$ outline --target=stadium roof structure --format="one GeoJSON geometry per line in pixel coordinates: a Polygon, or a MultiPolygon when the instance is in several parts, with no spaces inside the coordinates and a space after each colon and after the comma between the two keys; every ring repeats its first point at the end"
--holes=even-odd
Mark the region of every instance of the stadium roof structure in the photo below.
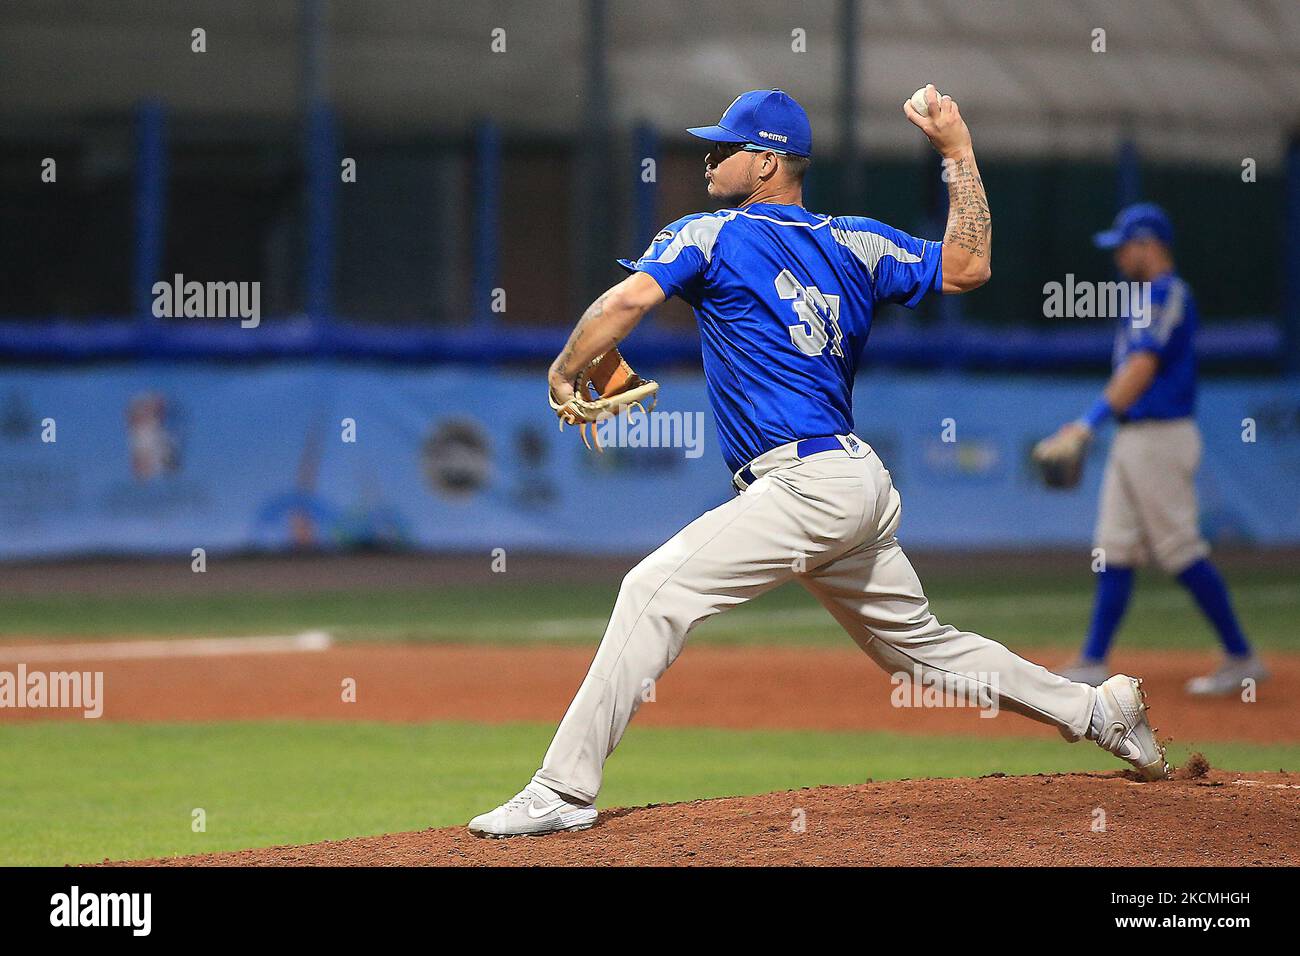
{"type": "MultiPolygon", "coordinates": [[[[1300,4],[1289,0],[856,0],[856,136],[861,148],[873,153],[914,152],[917,136],[899,114],[903,100],[927,80],[958,98],[986,153],[1109,157],[1119,138],[1130,134],[1148,157],[1214,164],[1254,157],[1262,167],[1275,165],[1300,124],[1300,4]],[[1105,30],[1105,52],[1093,52],[1097,29],[1105,30]]],[[[347,122],[440,132],[460,130],[487,115],[507,130],[569,136],[589,130],[593,102],[604,101],[615,129],[646,120],[672,138],[685,126],[713,120],[736,93],[753,87],[783,87],[808,107],[820,148],[838,146],[844,0],[747,0],[485,0],[473,3],[421,0],[334,1],[325,5],[327,92],[347,122]],[[591,11],[603,5],[607,16],[597,44],[605,53],[604,90],[590,96],[591,11]],[[504,29],[505,52],[491,51],[492,30],[504,29]]],[[[6,64],[0,114],[9,119],[51,120],[126,110],[140,98],[161,97],[179,114],[236,114],[253,118],[292,120],[300,108],[304,13],[313,0],[194,0],[176,5],[147,0],[7,0],[0,8],[0,63],[6,64]],[[207,31],[207,53],[190,52],[190,30],[207,31]]]]}

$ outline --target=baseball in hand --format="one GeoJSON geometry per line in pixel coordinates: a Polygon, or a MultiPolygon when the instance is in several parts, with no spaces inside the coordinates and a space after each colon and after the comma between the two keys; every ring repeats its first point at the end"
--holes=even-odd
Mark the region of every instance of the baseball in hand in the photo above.
{"type": "MultiPolygon", "coordinates": [[[[928,106],[925,96],[926,88],[922,87],[912,94],[910,100],[911,104],[918,114],[922,116],[928,116],[928,106]]],[[[941,96],[936,89],[936,96],[941,96]]]]}

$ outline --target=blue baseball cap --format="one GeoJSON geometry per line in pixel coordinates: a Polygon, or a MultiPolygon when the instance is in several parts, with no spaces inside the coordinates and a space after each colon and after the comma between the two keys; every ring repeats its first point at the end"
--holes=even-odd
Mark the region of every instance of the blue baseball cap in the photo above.
{"type": "Polygon", "coordinates": [[[686,131],[697,137],[714,142],[733,143],[738,142],[763,149],[806,157],[811,155],[812,143],[811,127],[806,112],[790,95],[778,89],[749,91],[741,94],[732,102],[716,126],[690,128],[686,131]]]}
{"type": "Polygon", "coordinates": [[[1168,216],[1161,207],[1153,203],[1136,203],[1123,208],[1115,218],[1112,228],[1094,235],[1094,244],[1101,249],[1114,249],[1131,240],[1143,238],[1155,238],[1170,246],[1173,241],[1173,228],[1168,216]]]}

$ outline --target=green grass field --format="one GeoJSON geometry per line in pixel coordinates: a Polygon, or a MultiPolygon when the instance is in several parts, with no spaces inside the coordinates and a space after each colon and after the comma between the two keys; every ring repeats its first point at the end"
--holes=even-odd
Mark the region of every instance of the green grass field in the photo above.
{"type": "MultiPolygon", "coordinates": [[[[261,723],[146,725],[70,721],[0,726],[0,865],[69,863],[226,850],[458,824],[513,794],[534,770],[554,728],[548,725],[261,723]],[[191,832],[193,809],[206,810],[207,832],[191,832]]],[[[294,594],[240,593],[194,596],[161,593],[0,598],[0,634],[96,638],[108,636],[289,633],[323,627],[345,641],[596,642],[617,589],[615,581],[566,587],[520,583],[503,574],[482,585],[435,589],[294,594]]],[[[612,762],[602,805],[631,805],[881,779],[1116,768],[1114,760],[1088,746],[1067,747],[1055,740],[971,740],[868,733],[790,732],[634,727],[612,762]]],[[[1092,594],[1089,575],[1047,570],[1008,574],[978,566],[925,577],[938,616],[1019,647],[1075,646],[1087,619],[1092,594]]],[[[801,588],[787,587],[703,625],[696,641],[843,645],[848,640],[801,588]]],[[[1228,573],[1245,624],[1259,647],[1296,650],[1295,622],[1300,619],[1300,573],[1244,566],[1228,573]]],[[[1180,587],[1152,573],[1142,581],[1120,641],[1132,647],[1214,647],[1213,637],[1180,587]]],[[[1263,746],[1223,743],[1204,749],[1213,766],[1252,771],[1300,768],[1300,745],[1263,746]]]]}
{"type": "MultiPolygon", "coordinates": [[[[61,722],[0,728],[0,865],[45,865],[208,852],[461,824],[514,793],[530,775],[554,728],[547,724],[520,724],[234,723],[206,725],[144,725],[61,722]],[[205,810],[206,832],[192,832],[192,811],[205,810]]],[[[1116,768],[1115,761],[1091,746],[1068,747],[1055,740],[989,740],[974,748],[966,738],[931,738],[886,734],[640,728],[629,735],[611,766],[602,805],[631,805],[888,779],[1116,768]]],[[[1300,766],[1300,747],[1221,744],[1205,749],[1211,763],[1247,771],[1300,766]]]]}
{"type": "MultiPolygon", "coordinates": [[[[617,581],[560,586],[522,583],[500,574],[483,584],[436,589],[292,594],[237,593],[208,596],[156,594],[0,597],[0,634],[80,636],[131,635],[266,634],[323,627],[342,640],[398,640],[593,643],[602,632],[617,589],[617,581]]],[[[927,592],[940,619],[987,635],[1013,647],[1071,646],[1081,638],[1091,608],[1092,582],[1088,573],[1039,572],[993,573],[976,568],[926,577],[927,592]]],[[[788,585],[704,624],[693,639],[732,643],[840,644],[847,639],[821,608],[797,585],[788,585]]],[[[1295,622],[1300,621],[1300,571],[1254,567],[1231,570],[1230,584],[1246,630],[1261,648],[1300,649],[1295,622]]],[[[1181,586],[1154,572],[1141,579],[1120,640],[1137,647],[1214,647],[1214,637],[1181,586]]]]}

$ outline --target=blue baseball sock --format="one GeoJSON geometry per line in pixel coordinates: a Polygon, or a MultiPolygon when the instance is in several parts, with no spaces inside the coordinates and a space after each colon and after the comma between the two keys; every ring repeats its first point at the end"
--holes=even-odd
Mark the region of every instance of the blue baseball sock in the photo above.
{"type": "Polygon", "coordinates": [[[1178,574],[1177,580],[1190,591],[1200,609],[1213,625],[1228,655],[1235,657],[1248,657],[1251,651],[1233,610],[1226,586],[1214,565],[1206,558],[1202,558],[1178,574]]]}
{"type": "Polygon", "coordinates": [[[1082,654],[1083,662],[1098,663],[1105,659],[1113,637],[1126,610],[1132,590],[1134,574],[1132,568],[1111,566],[1097,574],[1098,582],[1092,617],[1082,654]]]}

